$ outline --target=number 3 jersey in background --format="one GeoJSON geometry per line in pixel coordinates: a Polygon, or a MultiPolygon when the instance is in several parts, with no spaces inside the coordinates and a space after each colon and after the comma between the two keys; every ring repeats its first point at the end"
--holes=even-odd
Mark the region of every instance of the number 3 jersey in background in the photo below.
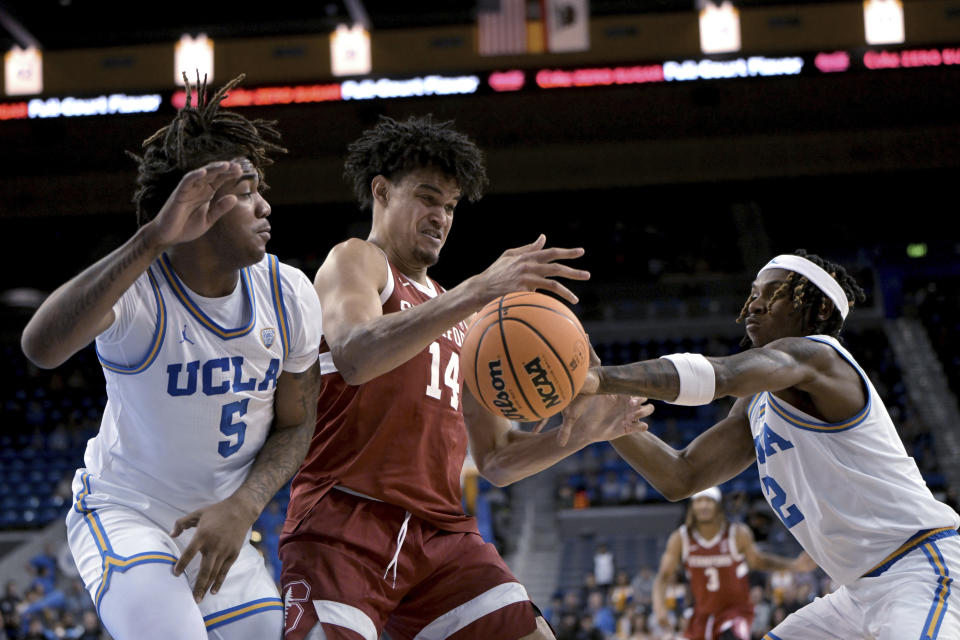
{"type": "Polygon", "coordinates": [[[746,607],[745,612],[752,618],[748,578],[749,570],[744,556],[736,547],[734,525],[728,522],[713,539],[705,540],[696,530],[691,531],[683,524],[680,528],[683,565],[690,585],[696,613],[704,617],[722,612],[733,607],[746,607]]]}
{"type": "Polygon", "coordinates": [[[884,405],[865,373],[836,339],[826,336],[808,337],[833,347],[860,375],[867,400],[861,411],[842,423],[823,423],[766,391],[751,398],[748,415],[756,449],[761,486],[771,507],[817,564],[836,582],[845,585],[872,570],[918,533],[944,528],[955,529],[960,523],[960,517],[950,507],[934,499],[912,458],[908,456],[884,405]]]}
{"type": "Polygon", "coordinates": [[[114,306],[115,321],[95,342],[105,377],[108,400],[98,435],[89,441],[85,455],[86,472],[93,478],[92,492],[109,494],[111,486],[129,488],[184,513],[227,499],[242,484],[273,423],[276,382],[283,371],[303,372],[316,361],[321,324],[319,302],[310,280],[299,270],[278,262],[275,256],[267,255],[258,263],[242,270],[235,290],[227,296],[206,299],[189,290],[175,273],[165,253],[128,289],[114,306]]]}
{"type": "MultiPolygon", "coordinates": [[[[285,533],[291,533],[332,486],[339,485],[401,508],[444,531],[476,531],[475,519],[465,516],[461,504],[460,476],[467,449],[467,436],[462,413],[460,355],[466,324],[459,322],[404,364],[359,386],[348,386],[337,370],[325,341],[321,341],[320,358],[323,385],[318,404],[318,424],[306,459],[293,481],[285,533]]],[[[432,279],[427,287],[408,278],[388,262],[388,280],[380,295],[383,315],[400,312],[427,301],[444,291],[432,279]]]]}

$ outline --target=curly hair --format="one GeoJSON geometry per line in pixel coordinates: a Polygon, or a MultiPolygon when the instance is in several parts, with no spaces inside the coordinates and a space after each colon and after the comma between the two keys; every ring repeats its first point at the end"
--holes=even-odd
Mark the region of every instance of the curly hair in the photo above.
{"type": "Polygon", "coordinates": [[[144,225],[156,216],[185,173],[215,161],[246,157],[258,172],[261,193],[268,188],[264,180],[263,168],[273,163],[267,153],[287,153],[286,149],[279,144],[280,134],[276,127],[276,121],[250,120],[243,116],[220,108],[220,103],[231,89],[237,86],[246,76],[241,74],[226,84],[211,97],[207,98],[206,76],[201,83],[198,73],[196,88],[197,106],[192,106],[191,93],[193,88],[184,72],[183,76],[186,86],[186,104],[169,123],[142,142],[143,156],[126,152],[138,164],[137,189],[134,195],[138,225],[144,225]]]}
{"type": "Polygon", "coordinates": [[[454,179],[459,187],[463,197],[473,202],[479,200],[488,182],[483,153],[468,137],[452,128],[453,121],[433,122],[431,114],[423,117],[412,116],[402,123],[382,115],[376,126],[363,132],[360,138],[349,146],[345,165],[344,178],[351,186],[362,209],[372,208],[371,180],[379,174],[391,180],[401,179],[406,173],[422,167],[433,167],[454,179]]]}
{"type": "MultiPolygon", "coordinates": [[[[819,311],[824,300],[829,300],[825,294],[805,277],[791,270],[784,281],[774,292],[767,304],[768,311],[778,299],[790,296],[794,310],[799,312],[803,320],[803,326],[808,335],[818,334],[839,337],[844,320],[836,306],[830,316],[824,320],[819,319],[819,311]]],[[[847,298],[851,309],[858,303],[865,301],[865,295],[863,290],[843,266],[824,259],[817,255],[808,253],[803,249],[798,249],[793,253],[810,261],[823,269],[840,284],[847,298]]],[[[738,324],[746,319],[751,299],[748,297],[737,319],[738,324]]]]}

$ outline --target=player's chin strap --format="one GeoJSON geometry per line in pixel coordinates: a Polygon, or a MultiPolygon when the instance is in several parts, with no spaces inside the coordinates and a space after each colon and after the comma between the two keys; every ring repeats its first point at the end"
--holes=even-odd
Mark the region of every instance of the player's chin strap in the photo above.
{"type": "Polygon", "coordinates": [[[393,571],[393,580],[392,587],[395,588],[396,583],[398,560],[402,545],[406,535],[409,521],[411,517],[411,513],[407,511],[404,520],[397,537],[397,548],[391,561],[387,566],[387,567],[382,579],[386,579],[392,567],[393,571]]]}

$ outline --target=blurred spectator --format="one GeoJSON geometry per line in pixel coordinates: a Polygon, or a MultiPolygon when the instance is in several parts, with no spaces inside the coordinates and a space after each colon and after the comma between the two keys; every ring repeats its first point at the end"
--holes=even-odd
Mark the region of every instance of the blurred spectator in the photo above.
{"type": "Polygon", "coordinates": [[[604,632],[602,631],[595,625],[593,615],[592,617],[589,613],[580,617],[579,628],[575,637],[578,640],[605,640],[604,632]]]}
{"type": "Polygon", "coordinates": [[[104,634],[101,627],[100,622],[94,610],[86,610],[83,615],[83,632],[78,638],[78,640],[103,640],[104,634]]]}
{"type": "Polygon", "coordinates": [[[587,606],[587,612],[591,620],[591,624],[605,634],[613,634],[616,630],[616,623],[617,619],[613,608],[608,604],[603,592],[599,591],[594,591],[588,595],[587,606]]]}
{"type": "Polygon", "coordinates": [[[599,488],[600,498],[600,505],[611,506],[618,504],[621,499],[621,484],[617,472],[612,470],[605,473],[599,488]]]}
{"type": "Polygon", "coordinates": [[[48,634],[48,633],[44,628],[43,622],[39,618],[35,618],[29,623],[27,633],[23,638],[23,640],[53,640],[53,636],[48,634]]]}
{"type": "Polygon", "coordinates": [[[578,640],[579,618],[578,614],[572,613],[565,613],[562,617],[559,625],[557,629],[557,640],[578,640]]]}
{"type": "Polygon", "coordinates": [[[22,599],[18,591],[16,583],[12,580],[8,580],[6,584],[2,598],[0,598],[0,614],[9,617],[16,611],[18,606],[22,599]]]}
{"type": "Polygon", "coordinates": [[[597,586],[606,590],[612,585],[615,574],[615,565],[613,553],[610,551],[605,543],[600,543],[597,547],[594,557],[594,569],[593,573],[597,586]]]}
{"type": "Polygon", "coordinates": [[[771,623],[773,608],[772,602],[766,596],[765,589],[761,586],[753,586],[750,593],[751,597],[751,602],[754,606],[754,618],[751,630],[751,634],[755,640],[759,640],[765,635],[767,631],[773,628],[771,623]]]}
{"type": "Polygon", "coordinates": [[[655,577],[655,574],[651,568],[647,566],[643,566],[631,582],[632,593],[634,600],[638,605],[642,605],[648,607],[652,605],[652,596],[655,577]]]}
{"type": "Polygon", "coordinates": [[[610,594],[610,602],[615,612],[619,614],[624,613],[633,602],[633,588],[630,582],[629,574],[625,571],[618,571],[616,575],[615,582],[610,594]]]}

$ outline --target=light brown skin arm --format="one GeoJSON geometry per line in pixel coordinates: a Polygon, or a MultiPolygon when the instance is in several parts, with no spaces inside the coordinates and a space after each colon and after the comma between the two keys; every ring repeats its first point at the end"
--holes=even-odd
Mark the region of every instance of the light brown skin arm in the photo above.
{"type": "Polygon", "coordinates": [[[213,594],[217,592],[245,542],[246,533],[275,494],[295,473],[306,456],[314,430],[320,382],[319,364],[315,362],[310,368],[300,373],[283,372],[278,378],[275,399],[275,417],[271,431],[259,452],[245,481],[229,498],[189,514],[176,521],[171,536],[176,537],[184,530],[194,527],[198,530],[174,567],[174,574],[179,576],[197,553],[201,554],[202,562],[194,586],[194,598],[198,603],[210,589],[213,594]]]}
{"type": "Polygon", "coordinates": [[[55,290],[41,305],[27,324],[21,337],[21,347],[27,358],[42,369],[57,367],[107,329],[114,321],[113,305],[161,253],[175,244],[191,241],[204,234],[222,215],[236,204],[237,196],[218,193],[221,187],[241,176],[241,165],[233,162],[215,162],[185,174],[156,217],[137,231],[126,243],[55,290]]]}
{"type": "Polygon", "coordinates": [[[678,569],[682,560],[682,541],[680,531],[676,529],[668,539],[666,550],[661,558],[659,567],[653,583],[652,600],[653,612],[658,625],[663,629],[669,628],[668,611],[666,605],[666,591],[668,586],[673,583],[678,569]]]}
{"type": "Polygon", "coordinates": [[[797,572],[804,572],[813,571],[817,566],[807,553],[803,552],[793,559],[760,551],[756,546],[752,531],[745,524],[739,523],[734,526],[737,549],[745,556],[749,568],[753,570],[773,571],[782,570],[797,572]]]}
{"type": "Polygon", "coordinates": [[[676,450],[649,432],[635,434],[615,440],[611,443],[623,459],[627,462],[655,488],[670,501],[682,500],[699,491],[722,483],[736,476],[753,463],[757,457],[746,413],[748,399],[739,399],[735,403],[727,417],[701,434],[682,450],[676,450]]]}
{"type": "Polygon", "coordinates": [[[530,433],[514,429],[510,421],[490,413],[468,392],[463,395],[463,410],[472,454],[480,474],[496,486],[505,486],[543,470],[592,443],[614,439],[645,430],[648,426],[640,420],[653,412],[653,407],[626,397],[608,396],[578,397],[563,412],[563,421],[577,424],[576,437],[561,445],[553,433],[530,433]]]}
{"type": "Polygon", "coordinates": [[[362,384],[399,366],[420,352],[451,327],[468,317],[492,299],[515,290],[549,289],[562,293],[568,290],[553,279],[558,277],[585,280],[590,274],[553,261],[578,257],[583,254],[581,249],[543,249],[543,236],[535,243],[507,251],[483,273],[468,279],[456,287],[401,313],[383,315],[379,295],[389,276],[384,256],[372,243],[356,239],[347,240],[333,249],[317,273],[315,285],[323,310],[323,331],[334,362],[346,382],[352,385],[362,384]]]}

